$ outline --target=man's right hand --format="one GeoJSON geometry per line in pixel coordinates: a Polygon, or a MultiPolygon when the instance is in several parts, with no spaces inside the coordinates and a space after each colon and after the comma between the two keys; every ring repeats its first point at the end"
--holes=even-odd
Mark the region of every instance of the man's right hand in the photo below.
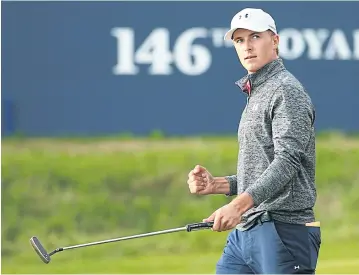
{"type": "Polygon", "coordinates": [[[193,194],[205,195],[210,194],[214,194],[215,192],[215,182],[214,178],[207,170],[207,169],[199,165],[196,165],[193,170],[190,171],[188,175],[188,179],[187,184],[188,182],[190,192],[193,194]]]}

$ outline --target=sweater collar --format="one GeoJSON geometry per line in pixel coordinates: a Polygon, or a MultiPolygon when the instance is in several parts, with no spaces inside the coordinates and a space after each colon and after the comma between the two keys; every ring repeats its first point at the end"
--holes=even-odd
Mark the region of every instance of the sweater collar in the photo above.
{"type": "Polygon", "coordinates": [[[263,66],[263,67],[254,73],[252,74],[248,74],[237,81],[235,83],[242,91],[249,95],[250,95],[254,88],[259,86],[260,85],[265,81],[280,71],[284,70],[285,68],[283,61],[281,58],[277,58],[263,66]]]}

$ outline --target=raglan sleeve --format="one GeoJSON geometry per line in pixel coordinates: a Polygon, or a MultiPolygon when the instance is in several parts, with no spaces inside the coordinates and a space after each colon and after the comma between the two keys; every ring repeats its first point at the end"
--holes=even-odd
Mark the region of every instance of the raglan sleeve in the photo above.
{"type": "Polygon", "coordinates": [[[272,135],[274,147],[274,159],[268,167],[255,183],[247,188],[246,192],[250,194],[253,199],[255,206],[268,199],[274,198],[290,181],[300,168],[301,164],[301,157],[304,153],[310,138],[315,117],[314,108],[309,97],[305,92],[300,90],[296,87],[290,87],[285,89],[281,87],[275,92],[271,102],[269,113],[271,118],[272,130],[272,135]]]}

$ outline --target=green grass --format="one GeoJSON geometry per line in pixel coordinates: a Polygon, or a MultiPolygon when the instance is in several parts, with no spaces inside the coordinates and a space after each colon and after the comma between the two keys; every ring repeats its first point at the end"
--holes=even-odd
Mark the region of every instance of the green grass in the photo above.
{"type": "MultiPolygon", "coordinates": [[[[220,195],[200,197],[189,194],[186,181],[188,172],[196,164],[203,164],[215,175],[233,174],[236,168],[237,146],[235,137],[176,138],[166,139],[158,134],[149,139],[140,138],[48,139],[35,139],[19,138],[2,141],[2,273],[213,273],[227,234],[208,231],[164,235],[64,252],[54,255],[51,263],[47,266],[39,260],[29,244],[29,238],[34,235],[38,236],[48,250],[58,247],[183,226],[188,223],[200,221],[231,199],[220,195]]],[[[315,209],[318,220],[322,222],[323,242],[317,273],[356,273],[359,267],[359,180],[359,138],[354,136],[326,135],[319,137],[317,145],[317,171],[318,201],[315,209]]]]}
{"type": "MultiPolygon", "coordinates": [[[[3,260],[2,264],[7,273],[40,273],[44,274],[67,273],[132,273],[136,274],[153,273],[167,274],[184,273],[201,273],[203,274],[214,273],[215,269],[215,264],[218,259],[221,251],[205,251],[194,253],[171,253],[159,254],[154,251],[146,251],[145,255],[131,256],[124,256],[114,253],[116,248],[121,246],[121,243],[105,245],[101,247],[92,247],[81,250],[66,251],[59,254],[54,255],[50,264],[46,265],[41,262],[34,253],[30,250],[23,254],[8,260],[3,260]]],[[[353,242],[348,242],[339,245],[329,243],[322,246],[317,272],[319,274],[337,273],[344,274],[357,274],[359,266],[359,255],[358,246],[353,242]]],[[[154,237],[161,243],[161,237],[154,237]]],[[[202,232],[197,232],[194,234],[202,234],[202,232]]],[[[217,234],[212,231],[211,234],[217,234]]]]}

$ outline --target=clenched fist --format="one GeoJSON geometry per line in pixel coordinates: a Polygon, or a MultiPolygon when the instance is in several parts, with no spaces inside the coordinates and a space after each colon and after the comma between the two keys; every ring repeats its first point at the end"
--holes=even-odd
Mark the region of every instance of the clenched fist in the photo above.
{"type": "Polygon", "coordinates": [[[190,171],[188,175],[188,179],[187,184],[188,182],[190,192],[194,194],[205,195],[214,193],[215,184],[214,177],[203,167],[199,165],[196,165],[194,169],[190,171]]]}

